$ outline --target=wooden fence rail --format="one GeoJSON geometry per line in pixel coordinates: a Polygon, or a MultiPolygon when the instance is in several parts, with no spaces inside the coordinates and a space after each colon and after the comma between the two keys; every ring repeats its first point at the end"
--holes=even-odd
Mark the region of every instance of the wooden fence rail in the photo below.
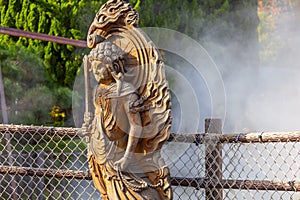
{"type": "MultiPolygon", "coordinates": [[[[185,133],[187,134],[179,133],[171,133],[168,141],[179,142],[192,143],[201,144],[206,142],[210,140],[214,140],[218,143],[257,143],[280,142],[300,142],[300,131],[296,131],[292,132],[264,132],[246,133],[224,134],[208,133],[210,134],[204,133],[193,134],[185,133]]],[[[70,136],[81,136],[81,132],[79,128],[50,127],[38,126],[11,125],[4,124],[0,124],[0,133],[8,133],[31,134],[49,135],[70,136]]]]}
{"type": "MultiPolygon", "coordinates": [[[[224,180],[212,179],[200,178],[172,177],[171,180],[172,185],[174,186],[193,187],[198,189],[205,188],[230,189],[236,189],[259,190],[265,190],[288,191],[300,191],[300,181],[279,181],[257,180],[224,180]]],[[[20,167],[14,166],[6,166],[0,165],[0,174],[7,175],[7,174],[12,175],[30,176],[43,177],[50,177],[71,179],[92,180],[91,174],[87,171],[63,170],[50,169],[38,168],[20,167]]]]}

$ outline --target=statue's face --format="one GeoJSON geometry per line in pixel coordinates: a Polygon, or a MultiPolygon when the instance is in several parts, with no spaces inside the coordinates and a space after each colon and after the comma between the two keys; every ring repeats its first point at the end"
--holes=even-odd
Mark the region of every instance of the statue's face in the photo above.
{"type": "Polygon", "coordinates": [[[93,61],[92,61],[91,65],[95,79],[99,82],[104,83],[109,81],[112,80],[112,77],[109,72],[106,66],[101,61],[95,60],[93,61]]]}

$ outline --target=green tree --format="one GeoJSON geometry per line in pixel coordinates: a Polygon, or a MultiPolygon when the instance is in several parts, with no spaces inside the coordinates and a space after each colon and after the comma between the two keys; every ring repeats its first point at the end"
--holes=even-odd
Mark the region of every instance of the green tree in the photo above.
{"type": "Polygon", "coordinates": [[[50,117],[50,112],[53,105],[60,105],[65,108],[71,108],[71,102],[67,99],[70,99],[72,95],[71,90],[66,87],[62,87],[54,88],[52,82],[46,79],[44,65],[42,59],[21,46],[6,46],[0,45],[0,62],[2,69],[4,88],[6,97],[9,121],[10,123],[33,124],[40,125],[44,124],[53,125],[54,121],[50,117]]]}
{"type": "MultiPolygon", "coordinates": [[[[82,48],[77,48],[72,46],[24,38],[13,37],[6,35],[0,35],[0,44],[5,52],[4,46],[10,46],[9,55],[11,57],[4,62],[10,62],[4,71],[6,86],[14,90],[7,91],[7,95],[10,109],[10,121],[16,123],[25,123],[41,124],[50,122],[50,112],[52,107],[59,106],[61,111],[66,114],[66,118],[70,118],[71,114],[71,99],[72,94],[71,89],[76,75],[81,65],[82,55],[85,50],[82,48]],[[43,82],[24,80],[24,71],[27,65],[27,74],[32,74],[32,77],[39,79],[42,78],[43,82]],[[21,59],[23,54],[26,61],[22,66],[18,65],[12,65],[17,59],[21,59]],[[27,88],[25,83],[37,84],[27,88]],[[43,110],[36,110],[39,104],[43,106],[43,110]],[[12,46],[17,44],[18,48],[12,50],[12,46]],[[23,77],[22,79],[18,79],[12,76],[18,77],[19,75],[23,77]],[[42,58],[37,64],[38,57],[42,58]],[[39,74],[35,76],[38,68],[39,74]],[[39,56],[32,59],[33,55],[39,56]],[[28,112],[31,110],[37,112],[28,112]],[[11,70],[15,70],[13,74],[11,70]]],[[[88,27],[94,16],[94,14],[100,5],[96,6],[96,1],[84,0],[77,1],[59,0],[26,0],[20,1],[16,0],[10,1],[0,0],[0,25],[7,27],[16,28],[24,30],[75,39],[85,39],[88,27]]]]}
{"type": "MultiPolygon", "coordinates": [[[[84,39],[86,35],[87,30],[81,30],[86,27],[77,24],[84,24],[88,22],[78,21],[83,19],[81,11],[87,7],[91,7],[92,1],[84,0],[77,1],[61,0],[60,1],[54,0],[47,1],[45,0],[26,0],[20,1],[15,0],[6,2],[4,0],[1,6],[1,26],[3,26],[52,35],[65,37],[73,39],[84,39]]],[[[21,45],[34,52],[43,58],[46,65],[46,75],[59,85],[64,86],[71,87],[77,72],[81,64],[81,54],[84,50],[72,46],[30,39],[9,37],[5,35],[0,35],[1,44],[8,44],[12,42],[17,42],[17,44],[21,45]]]]}

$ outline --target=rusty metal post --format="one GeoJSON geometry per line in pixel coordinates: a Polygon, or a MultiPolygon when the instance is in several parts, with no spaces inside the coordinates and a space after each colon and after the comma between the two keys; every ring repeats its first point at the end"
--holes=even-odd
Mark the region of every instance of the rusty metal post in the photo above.
{"type": "MultiPolygon", "coordinates": [[[[205,178],[207,182],[205,190],[206,200],[222,200],[223,198],[223,194],[222,189],[218,188],[217,183],[220,183],[222,179],[222,144],[218,144],[218,137],[209,137],[210,139],[205,141],[206,148],[205,151],[205,178]],[[209,181],[211,180],[216,180],[214,181],[209,181]]],[[[205,133],[210,134],[222,134],[222,120],[220,119],[205,119],[205,133]]]]}
{"type": "MultiPolygon", "coordinates": [[[[3,124],[8,124],[8,118],[6,101],[5,96],[3,80],[2,75],[2,69],[0,64],[0,95],[1,107],[3,124]]],[[[13,164],[13,157],[11,144],[10,133],[5,133],[6,143],[7,141],[6,148],[6,149],[8,153],[8,163],[11,167],[13,164]]],[[[12,199],[16,200],[17,198],[18,200],[17,190],[17,186],[15,180],[15,176],[12,176],[12,179],[10,183],[11,184],[12,194],[12,199]]]]}

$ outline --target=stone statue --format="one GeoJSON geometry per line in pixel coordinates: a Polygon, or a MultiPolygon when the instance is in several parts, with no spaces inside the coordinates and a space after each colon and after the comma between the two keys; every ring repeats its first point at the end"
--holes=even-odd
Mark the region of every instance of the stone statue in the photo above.
{"type": "Polygon", "coordinates": [[[84,117],[83,132],[87,134],[88,148],[88,161],[94,184],[101,193],[103,199],[115,200],[120,199],[172,199],[172,193],[170,181],[169,170],[160,154],[161,147],[168,138],[171,124],[171,105],[168,84],[166,80],[163,61],[158,50],[144,32],[137,27],[138,21],[138,13],[127,3],[120,0],[110,0],[99,9],[89,29],[87,41],[88,45],[92,49],[89,55],[84,57],[84,62],[86,74],[86,84],[89,84],[88,70],[92,72],[97,83],[92,96],[86,86],[86,112],[84,117]],[[94,111],[93,113],[88,102],[93,97],[94,111]]]}

